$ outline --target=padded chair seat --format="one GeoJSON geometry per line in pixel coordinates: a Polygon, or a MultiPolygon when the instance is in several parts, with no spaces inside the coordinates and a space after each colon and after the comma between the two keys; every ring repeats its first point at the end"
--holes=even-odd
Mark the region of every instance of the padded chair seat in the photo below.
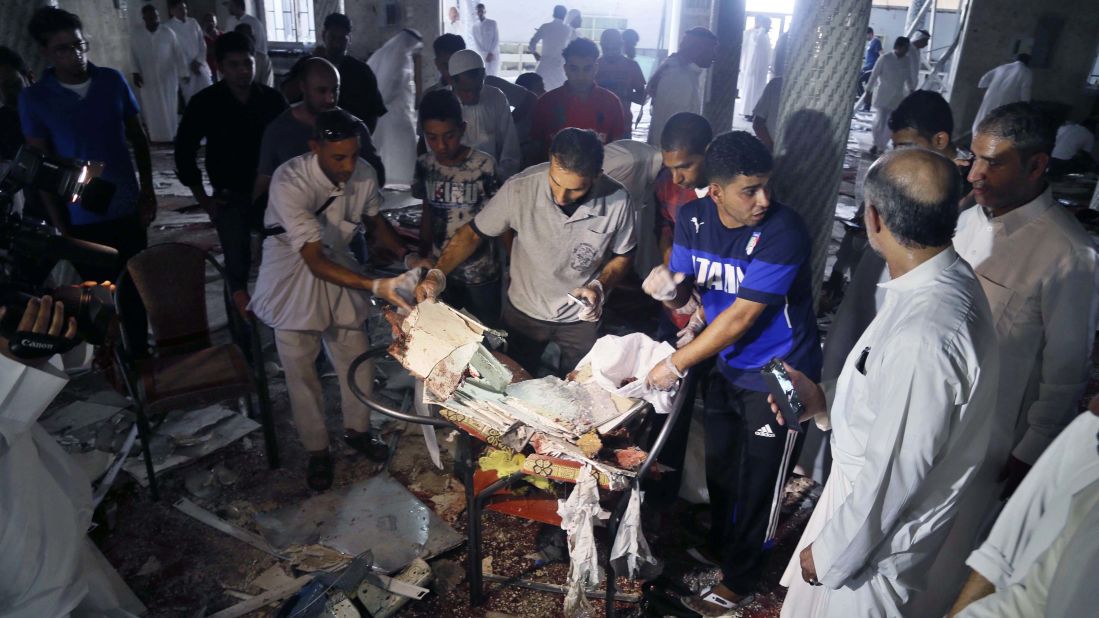
{"type": "Polygon", "coordinates": [[[146,360],[139,365],[145,392],[145,400],[149,411],[163,411],[177,405],[206,401],[214,402],[253,392],[249,366],[240,348],[234,344],[224,344],[193,352],[146,360]]]}

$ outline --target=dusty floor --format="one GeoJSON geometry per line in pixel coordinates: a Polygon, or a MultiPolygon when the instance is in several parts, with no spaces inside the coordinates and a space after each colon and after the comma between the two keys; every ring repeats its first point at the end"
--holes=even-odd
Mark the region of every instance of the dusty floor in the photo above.
{"type": "MultiPolygon", "coordinates": [[[[282,466],[276,471],[268,470],[259,431],[193,464],[161,475],[161,501],[152,503],[147,492],[123,472],[98,513],[92,537],[155,617],[201,617],[239,602],[239,594],[258,594],[253,578],[281,561],[179,513],[172,504],[185,497],[240,527],[254,529],[254,513],[302,502],[313,494],[304,484],[304,455],[290,422],[282,376],[271,376],[271,393],[278,429],[282,466]],[[234,472],[236,478],[202,499],[189,492],[184,483],[190,475],[219,466],[234,472]]],[[[714,579],[715,571],[699,567],[684,551],[704,540],[708,523],[705,509],[679,501],[669,505],[648,505],[647,532],[655,553],[664,561],[664,572],[642,604],[618,603],[622,615],[690,615],[660,601],[677,592],[694,592],[714,579]]],[[[487,603],[478,608],[469,607],[469,586],[465,579],[465,545],[430,561],[437,576],[427,599],[407,605],[400,616],[497,616],[548,617],[561,615],[562,596],[489,583],[487,603]]],[[[484,527],[484,553],[494,574],[564,584],[568,565],[559,563],[537,568],[529,555],[537,550],[540,525],[489,512],[484,527]]],[[[796,476],[789,484],[787,502],[774,551],[756,602],[740,613],[745,617],[777,616],[785,590],[777,584],[820,489],[813,481],[796,476]]],[[[193,243],[219,254],[219,247],[211,226],[198,211],[184,208],[193,202],[174,181],[169,151],[159,149],[155,156],[163,217],[151,232],[150,244],[171,240],[193,243]]],[[[419,429],[387,426],[400,442],[387,471],[443,516],[449,513],[431,499],[454,492],[447,475],[431,465],[419,429]]],[[[378,468],[335,440],[339,427],[338,413],[329,416],[336,458],[336,486],[347,485],[376,473],[378,468]]],[[[652,329],[652,322],[635,321],[636,305],[646,301],[636,290],[631,297],[620,293],[618,302],[635,310],[608,316],[608,328],[652,329]]],[[[79,377],[61,396],[59,404],[107,388],[100,375],[79,377]]],[[[865,161],[850,156],[839,210],[852,212],[855,176],[866,169],[865,161]]],[[[328,402],[338,401],[334,376],[324,380],[328,402]]],[[[639,584],[621,581],[622,592],[640,595],[639,584]]],[[[451,522],[458,532],[465,534],[464,515],[451,522]]],[[[451,454],[444,448],[444,470],[451,470],[451,454]]],[[[830,254],[835,252],[841,228],[838,223],[830,254]]],[[[275,616],[277,610],[269,608],[252,615],[275,616]]],[[[602,601],[593,601],[598,616],[602,614],[602,601]]],[[[268,340],[266,352],[269,359],[276,357],[268,340]]]]}

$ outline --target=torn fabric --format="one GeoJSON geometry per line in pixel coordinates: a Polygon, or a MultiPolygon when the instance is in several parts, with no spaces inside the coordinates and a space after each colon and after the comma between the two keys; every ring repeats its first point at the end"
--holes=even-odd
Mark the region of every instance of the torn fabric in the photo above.
{"type": "Polygon", "coordinates": [[[608,515],[599,505],[598,485],[591,466],[585,465],[580,471],[576,486],[567,499],[558,501],[558,514],[562,519],[561,527],[567,534],[570,563],[567,586],[568,590],[564,603],[564,615],[569,618],[589,618],[594,614],[584,592],[586,588],[593,588],[600,583],[601,577],[593,527],[597,518],[605,519],[608,515]]]}
{"type": "Polygon", "coordinates": [[[675,348],[666,342],[658,342],[642,333],[634,333],[624,336],[607,335],[598,339],[585,357],[577,365],[577,369],[590,364],[593,381],[609,392],[624,397],[642,399],[650,403],[658,414],[669,414],[672,410],[675,391],[663,391],[647,387],[645,379],[651,369],[668,356],[675,352],[675,348]],[[636,379],[624,385],[631,377],[636,379]]]}
{"type": "Polygon", "coordinates": [[[636,487],[631,490],[629,502],[621,520],[611,550],[610,559],[616,574],[625,574],[632,579],[650,579],[659,574],[659,563],[653,555],[643,534],[641,516],[642,492],[636,487]]]}

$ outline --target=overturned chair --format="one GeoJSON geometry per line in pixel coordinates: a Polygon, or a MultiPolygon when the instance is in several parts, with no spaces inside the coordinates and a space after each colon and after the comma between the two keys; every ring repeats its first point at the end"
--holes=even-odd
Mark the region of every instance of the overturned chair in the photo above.
{"type": "Polygon", "coordinates": [[[192,245],[181,243],[166,243],[150,247],[130,259],[118,279],[115,300],[123,330],[136,302],[144,305],[154,340],[151,356],[145,357],[144,350],[131,350],[126,343],[145,338],[122,335],[122,344],[116,346],[115,360],[134,405],[138,430],[153,500],[160,499],[150,447],[154,431],[149,419],[189,407],[243,399],[249,417],[259,416],[263,431],[269,468],[279,467],[278,447],[263,362],[258,326],[254,318],[246,320],[231,305],[227,283],[223,290],[231,328],[246,340],[253,361],[250,365],[244,352],[236,343],[212,344],[206,303],[206,264],[212,265],[225,282],[224,269],[210,254],[192,245]]]}

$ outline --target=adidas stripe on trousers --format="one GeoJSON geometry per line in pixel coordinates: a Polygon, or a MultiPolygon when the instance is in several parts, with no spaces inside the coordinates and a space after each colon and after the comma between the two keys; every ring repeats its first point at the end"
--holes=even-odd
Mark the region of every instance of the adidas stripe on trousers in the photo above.
{"type": "Polygon", "coordinates": [[[706,475],[711,507],[711,550],[721,557],[724,584],[739,595],[754,593],[770,552],[781,509],[785,483],[796,461],[801,444],[800,435],[778,425],[767,401],[767,394],[736,387],[715,368],[709,377],[705,400],[705,447],[706,475]]]}

